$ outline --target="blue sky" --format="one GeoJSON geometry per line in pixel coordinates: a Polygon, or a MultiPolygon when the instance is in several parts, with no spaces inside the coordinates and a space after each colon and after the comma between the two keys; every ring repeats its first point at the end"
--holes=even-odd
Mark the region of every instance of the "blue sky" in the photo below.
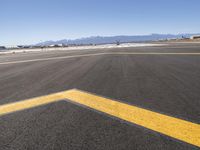
{"type": "Polygon", "coordinates": [[[100,36],[123,35],[141,35],[155,33],[171,33],[175,34],[180,33],[200,33],[200,0],[0,0],[0,45],[32,44],[35,43],[48,40],[73,39],[82,37],[95,36],[100,35],[100,36]]]}

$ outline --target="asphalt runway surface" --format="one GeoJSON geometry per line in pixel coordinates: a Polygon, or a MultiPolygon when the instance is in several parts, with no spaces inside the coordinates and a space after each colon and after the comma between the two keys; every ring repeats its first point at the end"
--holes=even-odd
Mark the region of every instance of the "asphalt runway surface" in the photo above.
{"type": "MultiPolygon", "coordinates": [[[[0,55],[0,105],[7,104],[31,98],[76,88],[88,92],[113,99],[163,114],[186,120],[200,125],[200,54],[200,44],[171,44],[165,46],[129,48],[103,49],[67,51],[58,51],[14,54],[0,55]],[[180,55],[176,53],[184,53],[184,55],[180,55]],[[142,53],[137,55],[136,53],[142,53]],[[171,53],[170,55],[165,53],[171,53]]],[[[67,150],[65,149],[75,150],[79,149],[84,150],[125,150],[185,150],[191,150],[200,149],[198,147],[145,128],[90,109],[68,102],[61,101],[1,116],[0,117],[0,150],[67,150]]]]}

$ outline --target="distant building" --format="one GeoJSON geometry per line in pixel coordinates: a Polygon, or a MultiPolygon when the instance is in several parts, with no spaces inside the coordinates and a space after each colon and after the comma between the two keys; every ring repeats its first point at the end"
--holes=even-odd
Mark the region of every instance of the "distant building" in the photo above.
{"type": "Polygon", "coordinates": [[[6,46],[6,49],[18,49],[20,47],[13,45],[11,46],[6,46]]]}
{"type": "Polygon", "coordinates": [[[5,50],[7,48],[4,46],[0,46],[0,50],[5,50]]]}
{"type": "Polygon", "coordinates": [[[68,45],[63,43],[62,43],[61,47],[68,47],[68,45]]]}
{"type": "Polygon", "coordinates": [[[23,46],[23,48],[24,48],[28,49],[33,47],[29,46],[23,46]]]}
{"type": "Polygon", "coordinates": [[[176,40],[178,39],[176,38],[167,38],[167,41],[176,40]]]}
{"type": "Polygon", "coordinates": [[[53,48],[61,47],[64,45],[62,44],[52,44],[54,45],[49,45],[49,47],[55,47],[53,48]]]}
{"type": "Polygon", "coordinates": [[[17,47],[21,49],[26,48],[26,49],[31,48],[32,48],[32,46],[26,45],[18,45],[17,47]]]}
{"type": "Polygon", "coordinates": [[[196,39],[200,39],[200,35],[194,35],[189,38],[193,40],[196,39]]]}

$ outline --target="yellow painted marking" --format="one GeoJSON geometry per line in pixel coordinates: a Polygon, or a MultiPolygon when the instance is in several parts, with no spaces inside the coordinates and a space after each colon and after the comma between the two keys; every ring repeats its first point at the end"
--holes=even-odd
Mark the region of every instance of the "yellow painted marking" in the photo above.
{"type": "Polygon", "coordinates": [[[102,53],[97,53],[87,54],[75,55],[69,56],[55,57],[45,58],[37,59],[23,60],[7,62],[0,62],[0,65],[2,65],[16,64],[32,62],[49,61],[51,60],[68,59],[72,58],[89,57],[95,56],[110,55],[188,55],[193,56],[198,55],[199,57],[200,53],[167,53],[151,52],[147,53],[149,52],[138,53],[140,52],[108,52],[104,53],[104,52],[102,53]]]}
{"type": "Polygon", "coordinates": [[[72,90],[67,93],[63,94],[64,97],[70,100],[79,104],[81,104],[91,108],[108,114],[127,121],[144,127],[164,134],[172,137],[186,142],[197,146],[200,146],[200,125],[172,117],[161,114],[151,111],[133,106],[123,103],[109,99],[90,94],[76,90],[72,90]]]}
{"type": "Polygon", "coordinates": [[[49,104],[47,103],[52,103],[58,101],[62,99],[62,95],[61,97],[60,93],[55,93],[57,94],[46,95],[48,96],[43,96],[39,97],[26,100],[18,102],[15,102],[10,104],[0,105],[0,116],[3,115],[4,115],[18,111],[19,111],[35,107],[42,105],[49,104]]]}
{"type": "Polygon", "coordinates": [[[121,119],[144,127],[158,132],[177,139],[200,147],[200,125],[176,118],[165,115],[155,112],[134,106],[130,105],[120,102],[98,96],[74,89],[75,90],[71,90],[50,95],[31,99],[20,102],[13,103],[0,106],[0,115],[3,115],[17,111],[26,109],[46,104],[58,101],[63,99],[67,99],[71,101],[93,109],[110,115],[121,119]]]}

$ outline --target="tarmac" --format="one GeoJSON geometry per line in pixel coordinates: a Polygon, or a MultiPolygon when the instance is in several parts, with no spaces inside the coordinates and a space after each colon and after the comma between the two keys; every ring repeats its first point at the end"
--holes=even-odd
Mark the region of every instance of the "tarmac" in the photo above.
{"type": "MultiPolygon", "coordinates": [[[[155,131],[148,126],[143,126],[142,123],[135,123],[113,114],[107,113],[105,109],[100,110],[94,106],[88,107],[85,102],[80,104],[72,102],[70,96],[66,98],[61,98],[57,101],[36,106],[34,105],[27,109],[20,109],[14,112],[16,102],[20,102],[55,93],[75,89],[100,97],[121,103],[120,104],[126,104],[132,108],[132,106],[167,116],[179,119],[195,125],[197,130],[195,134],[200,135],[200,76],[200,44],[196,43],[169,43],[165,45],[146,47],[133,47],[93,49],[77,50],[21,53],[13,54],[0,55],[0,112],[6,112],[1,108],[6,105],[11,105],[13,106],[10,112],[0,116],[0,150],[67,150],[65,149],[75,150],[79,149],[84,150],[120,150],[124,149],[131,150],[194,150],[199,149],[199,145],[190,143],[179,138],[173,137],[167,134],[163,134],[160,129],[155,131]]],[[[173,132],[181,130],[174,126],[173,132]]],[[[152,121],[149,116],[144,122],[152,121]]],[[[144,114],[140,114],[135,117],[142,118],[144,114]]],[[[100,99],[99,106],[103,105],[100,99]]],[[[93,102],[97,104],[96,97],[93,102]]],[[[194,139],[198,143],[199,139],[194,139]]],[[[79,96],[80,99],[84,96],[79,96]]],[[[126,112],[127,116],[130,114],[126,112]]]]}

